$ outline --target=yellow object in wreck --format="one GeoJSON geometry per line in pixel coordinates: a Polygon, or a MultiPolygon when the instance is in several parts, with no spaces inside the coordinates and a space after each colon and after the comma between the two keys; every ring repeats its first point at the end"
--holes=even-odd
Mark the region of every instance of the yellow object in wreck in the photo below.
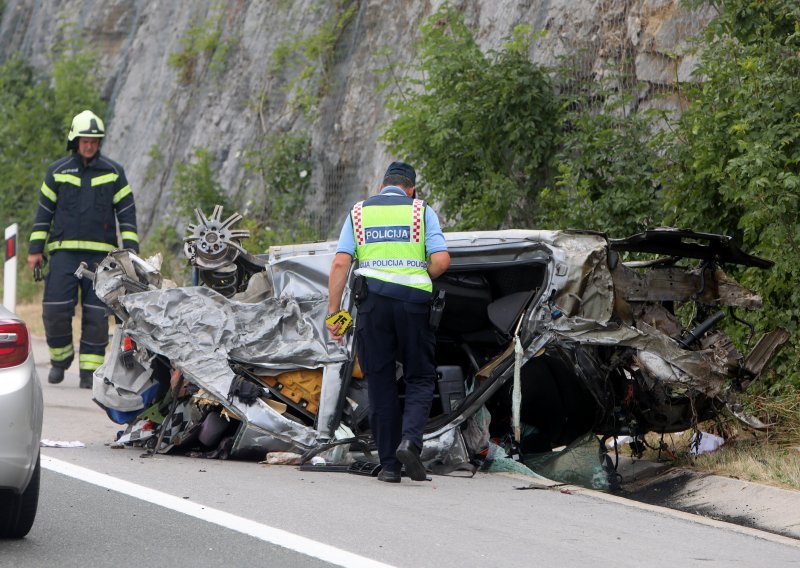
{"type": "Polygon", "coordinates": [[[364,378],[363,372],[360,366],[360,363],[357,357],[355,357],[353,369],[351,375],[351,376],[355,378],[362,379],[364,378]]]}
{"type": "Polygon", "coordinates": [[[266,376],[260,377],[263,382],[272,389],[277,390],[281,396],[298,405],[313,415],[317,414],[320,398],[323,374],[321,369],[311,370],[303,369],[282,373],[276,377],[266,376]]]}

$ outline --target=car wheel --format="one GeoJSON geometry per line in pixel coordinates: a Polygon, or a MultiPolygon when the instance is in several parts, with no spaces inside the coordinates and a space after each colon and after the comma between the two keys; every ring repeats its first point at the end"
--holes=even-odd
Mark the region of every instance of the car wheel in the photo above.
{"type": "Polygon", "coordinates": [[[33,524],[37,512],[40,484],[40,456],[39,456],[32,476],[27,488],[22,494],[5,496],[0,503],[0,538],[21,538],[27,535],[33,524]]]}

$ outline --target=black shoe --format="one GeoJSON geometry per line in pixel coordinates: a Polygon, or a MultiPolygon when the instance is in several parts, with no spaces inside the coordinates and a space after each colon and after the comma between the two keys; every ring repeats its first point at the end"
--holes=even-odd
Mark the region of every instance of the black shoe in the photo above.
{"type": "Polygon", "coordinates": [[[80,388],[87,389],[91,389],[93,385],[93,376],[94,372],[90,370],[80,370],[79,375],[80,373],[80,380],[79,384],[80,388]]]}
{"type": "Polygon", "coordinates": [[[51,367],[49,372],[48,379],[48,383],[53,384],[57,384],[62,382],[64,378],[65,370],[62,368],[55,367],[51,367]]]}
{"type": "Polygon", "coordinates": [[[398,447],[396,451],[396,457],[405,467],[405,471],[412,480],[419,481],[425,481],[427,478],[425,467],[420,458],[420,449],[408,440],[403,440],[398,447]]]}
{"type": "Polygon", "coordinates": [[[376,478],[380,481],[391,483],[401,483],[401,473],[382,469],[376,478]]]}

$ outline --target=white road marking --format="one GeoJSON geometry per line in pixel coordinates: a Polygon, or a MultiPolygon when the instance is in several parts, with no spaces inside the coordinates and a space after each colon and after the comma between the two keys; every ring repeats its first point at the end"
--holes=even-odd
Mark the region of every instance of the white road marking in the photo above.
{"type": "Polygon", "coordinates": [[[276,528],[146,487],[56,459],[42,454],[41,465],[48,470],[108,489],[242,533],[293,551],[325,561],[335,565],[350,568],[393,568],[392,566],[276,528]]]}

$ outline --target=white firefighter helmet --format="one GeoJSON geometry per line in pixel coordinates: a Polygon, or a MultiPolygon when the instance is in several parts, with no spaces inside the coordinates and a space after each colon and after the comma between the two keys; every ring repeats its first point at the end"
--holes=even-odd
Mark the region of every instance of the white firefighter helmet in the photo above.
{"type": "Polygon", "coordinates": [[[105,136],[104,129],[104,124],[102,120],[90,110],[84,110],[73,118],[68,137],[68,146],[73,145],[78,137],[87,137],[102,138],[105,136]]]}

